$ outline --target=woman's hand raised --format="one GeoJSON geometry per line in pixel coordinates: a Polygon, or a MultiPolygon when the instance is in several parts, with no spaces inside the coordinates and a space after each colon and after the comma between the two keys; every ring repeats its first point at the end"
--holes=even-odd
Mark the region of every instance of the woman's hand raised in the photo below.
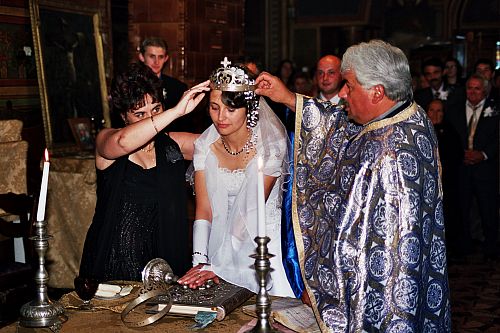
{"type": "Polygon", "coordinates": [[[178,114],[180,116],[187,114],[194,110],[194,109],[201,101],[204,97],[203,92],[210,90],[209,85],[209,80],[201,83],[195,86],[184,92],[184,93],[178,104],[173,108],[178,114]]]}

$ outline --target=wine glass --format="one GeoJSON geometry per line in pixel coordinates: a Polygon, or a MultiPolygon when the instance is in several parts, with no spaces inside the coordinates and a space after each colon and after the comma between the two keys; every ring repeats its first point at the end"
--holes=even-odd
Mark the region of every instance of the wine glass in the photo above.
{"type": "Polygon", "coordinates": [[[85,310],[90,311],[97,310],[91,305],[90,301],[94,296],[98,288],[99,283],[98,276],[88,275],[86,276],[77,276],[74,280],[74,284],[76,292],[81,299],[83,300],[83,304],[79,308],[79,310],[85,310]]]}

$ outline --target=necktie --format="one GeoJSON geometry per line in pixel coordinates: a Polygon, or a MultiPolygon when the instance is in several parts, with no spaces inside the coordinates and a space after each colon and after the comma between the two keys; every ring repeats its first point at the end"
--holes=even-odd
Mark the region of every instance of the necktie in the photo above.
{"type": "Polygon", "coordinates": [[[440,92],[439,91],[434,94],[434,98],[438,99],[440,95],[440,92]]]}
{"type": "Polygon", "coordinates": [[[471,106],[473,110],[473,112],[468,124],[468,147],[471,151],[473,148],[473,140],[476,127],[477,123],[477,112],[475,112],[479,109],[479,105],[474,107],[471,106]]]}

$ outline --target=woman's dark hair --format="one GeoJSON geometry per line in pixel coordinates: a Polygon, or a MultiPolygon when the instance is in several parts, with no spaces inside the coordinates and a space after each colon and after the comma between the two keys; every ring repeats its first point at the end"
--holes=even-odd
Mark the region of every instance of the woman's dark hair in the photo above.
{"type": "Polygon", "coordinates": [[[441,103],[443,113],[444,112],[446,111],[446,107],[444,102],[442,102],[444,101],[438,98],[434,98],[427,106],[426,110],[427,114],[429,109],[430,104],[436,101],[441,103]]]}
{"type": "Polygon", "coordinates": [[[284,82],[286,86],[289,90],[293,90],[292,79],[295,76],[296,72],[294,65],[292,61],[288,59],[283,59],[279,64],[275,72],[275,76],[277,76],[280,80],[284,82]],[[281,75],[281,70],[285,63],[289,63],[291,67],[291,72],[286,82],[285,82],[283,77],[281,75]]]}
{"type": "MultiPolygon", "coordinates": [[[[253,105],[252,103],[253,99],[249,99],[250,95],[258,100],[258,99],[253,92],[245,91],[231,92],[233,91],[223,91],[221,96],[221,100],[223,104],[229,107],[234,108],[240,108],[245,107],[247,112],[250,112],[253,105]]],[[[255,80],[257,76],[245,66],[236,66],[242,68],[250,80],[255,80]]]]}
{"type": "MultiPolygon", "coordinates": [[[[249,90],[245,91],[239,91],[235,92],[231,91],[222,91],[221,98],[222,103],[228,107],[233,108],[244,108],[247,116],[247,126],[251,127],[255,127],[259,118],[258,110],[259,102],[259,96],[254,93],[256,92],[249,90]]],[[[256,75],[247,68],[243,66],[235,66],[241,68],[243,70],[250,81],[253,85],[256,75]]],[[[208,104],[207,106],[207,115],[208,113],[208,104]]]]}
{"type": "Polygon", "coordinates": [[[137,110],[145,105],[145,97],[149,95],[152,99],[152,103],[163,103],[162,81],[154,73],[148,66],[133,63],[126,68],[116,74],[111,83],[111,95],[113,102],[114,110],[125,117],[128,110],[137,110]]]}
{"type": "Polygon", "coordinates": [[[446,67],[446,63],[451,61],[454,62],[457,70],[457,78],[461,78],[462,77],[462,73],[463,69],[458,59],[452,57],[448,57],[444,62],[444,63],[446,67]]]}
{"type": "Polygon", "coordinates": [[[229,107],[234,108],[240,108],[245,107],[248,113],[248,105],[244,92],[237,92],[223,91],[221,96],[221,100],[223,104],[229,107]]]}

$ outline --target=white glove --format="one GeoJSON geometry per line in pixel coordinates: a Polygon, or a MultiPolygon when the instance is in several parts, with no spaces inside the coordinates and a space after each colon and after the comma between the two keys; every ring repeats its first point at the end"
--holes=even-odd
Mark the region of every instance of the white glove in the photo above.
{"type": "Polygon", "coordinates": [[[203,219],[198,219],[194,221],[193,228],[193,257],[192,259],[193,267],[203,263],[208,263],[208,249],[209,241],[212,225],[210,221],[203,219]]]}

